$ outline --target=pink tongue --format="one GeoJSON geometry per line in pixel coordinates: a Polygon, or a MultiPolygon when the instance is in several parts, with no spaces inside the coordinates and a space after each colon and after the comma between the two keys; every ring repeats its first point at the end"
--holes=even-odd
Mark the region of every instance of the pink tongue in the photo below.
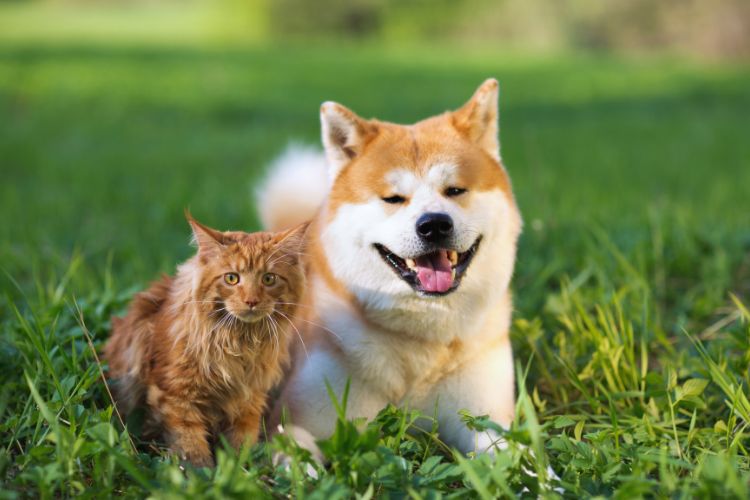
{"type": "Polygon", "coordinates": [[[416,259],[417,276],[423,290],[429,292],[437,292],[442,293],[449,290],[453,282],[451,274],[451,264],[444,249],[430,254],[422,256],[416,259]]]}

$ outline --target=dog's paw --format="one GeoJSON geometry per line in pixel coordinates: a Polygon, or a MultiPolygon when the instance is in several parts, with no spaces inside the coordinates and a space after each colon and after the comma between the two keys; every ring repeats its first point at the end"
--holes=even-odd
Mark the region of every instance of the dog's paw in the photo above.
{"type": "MultiPolygon", "coordinates": [[[[318,447],[313,436],[306,430],[300,427],[290,425],[284,426],[278,425],[278,434],[284,434],[290,436],[300,447],[309,451],[312,457],[317,463],[322,465],[325,461],[322,453],[318,447]]],[[[272,458],[274,466],[281,466],[287,469],[291,467],[292,458],[285,453],[281,452],[276,452],[272,458]]],[[[305,463],[305,473],[309,476],[316,479],[318,478],[318,471],[309,463],[305,463]]]]}

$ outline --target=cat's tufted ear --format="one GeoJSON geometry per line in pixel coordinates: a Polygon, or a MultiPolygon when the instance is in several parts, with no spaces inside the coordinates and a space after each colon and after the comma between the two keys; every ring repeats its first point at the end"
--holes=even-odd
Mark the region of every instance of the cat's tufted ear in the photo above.
{"type": "Polygon", "coordinates": [[[222,251],[227,242],[225,236],[222,232],[208,227],[196,221],[186,209],[185,214],[186,218],[192,229],[193,243],[198,247],[199,255],[214,255],[222,251]]]}
{"type": "Polygon", "coordinates": [[[292,257],[295,264],[301,260],[300,257],[304,255],[307,244],[307,233],[310,223],[306,222],[291,229],[277,233],[275,237],[276,244],[285,255],[292,257]]]}
{"type": "Polygon", "coordinates": [[[498,89],[499,85],[496,79],[490,78],[483,83],[476,91],[470,100],[459,109],[453,112],[451,117],[454,127],[466,137],[487,152],[490,156],[499,161],[500,157],[498,131],[498,89]]]}
{"type": "Polygon", "coordinates": [[[360,155],[369,141],[377,135],[378,129],[377,124],[359,117],[349,109],[337,103],[328,101],[322,104],[320,109],[322,140],[324,146],[329,167],[329,177],[332,182],[344,167],[360,155]]]}

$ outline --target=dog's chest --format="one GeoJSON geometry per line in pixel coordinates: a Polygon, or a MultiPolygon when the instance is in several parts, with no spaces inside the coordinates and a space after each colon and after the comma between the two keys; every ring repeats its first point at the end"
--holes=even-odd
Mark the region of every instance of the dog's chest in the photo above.
{"type": "Polygon", "coordinates": [[[356,356],[360,361],[358,370],[363,378],[380,389],[390,402],[399,403],[411,400],[418,400],[428,394],[437,383],[461,365],[464,359],[462,342],[455,340],[444,342],[430,342],[419,339],[398,337],[391,333],[375,332],[369,331],[366,340],[358,346],[356,356]]]}

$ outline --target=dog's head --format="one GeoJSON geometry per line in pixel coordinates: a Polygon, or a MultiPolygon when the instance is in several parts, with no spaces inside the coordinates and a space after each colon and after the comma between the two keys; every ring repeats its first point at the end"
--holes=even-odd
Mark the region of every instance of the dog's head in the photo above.
{"type": "Polygon", "coordinates": [[[520,221],[508,177],[500,161],[497,118],[498,83],[493,79],[485,82],[465,105],[459,109],[407,126],[363,119],[339,104],[329,102],[322,104],[321,115],[323,140],[330,168],[331,190],[324,211],[322,239],[333,274],[366,305],[372,307],[393,307],[396,301],[447,301],[459,294],[479,295],[491,292],[488,287],[505,292],[511,276],[520,221]]]}

